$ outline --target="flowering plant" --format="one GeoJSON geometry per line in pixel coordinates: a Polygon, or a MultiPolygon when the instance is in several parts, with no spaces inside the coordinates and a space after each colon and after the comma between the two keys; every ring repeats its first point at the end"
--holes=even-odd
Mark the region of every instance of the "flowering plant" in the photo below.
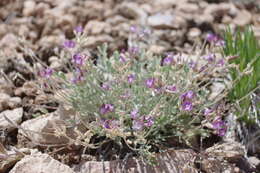
{"type": "Polygon", "coordinates": [[[227,129],[225,122],[223,122],[223,107],[224,91],[213,98],[210,97],[212,93],[210,86],[217,80],[222,81],[229,69],[229,66],[225,59],[220,57],[213,52],[205,56],[198,54],[195,60],[189,59],[189,57],[182,54],[167,53],[163,56],[157,56],[139,47],[138,44],[131,46],[127,51],[115,52],[110,56],[107,53],[107,45],[98,48],[99,52],[99,56],[95,59],[83,53],[81,49],[76,46],[81,46],[82,34],[78,32],[75,41],[66,41],[64,45],[69,52],[70,65],[73,78],[66,77],[65,73],[61,72],[54,72],[48,68],[44,70],[42,74],[49,80],[50,77],[62,79],[62,84],[63,90],[58,90],[63,97],[63,101],[67,101],[76,111],[79,115],[79,121],[72,117],[70,122],[76,126],[79,124],[83,124],[87,130],[91,132],[91,140],[84,141],[102,148],[102,144],[112,142],[119,146],[119,151],[130,151],[135,154],[146,155],[164,148],[168,141],[179,139],[179,143],[190,144],[191,139],[199,135],[205,137],[210,133],[207,123],[220,136],[224,136],[227,129]],[[101,139],[103,143],[98,143],[101,139]],[[65,90],[70,92],[61,92],[65,90]]]}

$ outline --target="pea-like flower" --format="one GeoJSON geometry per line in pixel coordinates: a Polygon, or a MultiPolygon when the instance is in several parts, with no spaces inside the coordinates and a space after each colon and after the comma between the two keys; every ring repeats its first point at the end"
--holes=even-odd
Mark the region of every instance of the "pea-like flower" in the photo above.
{"type": "Polygon", "coordinates": [[[127,76],[127,79],[129,84],[133,83],[135,79],[135,75],[133,74],[131,74],[127,76]]]}
{"type": "Polygon", "coordinates": [[[48,67],[48,68],[45,69],[39,72],[39,75],[42,77],[46,78],[50,78],[52,75],[54,71],[54,70],[48,67]]]}
{"type": "Polygon", "coordinates": [[[166,91],[171,92],[176,92],[177,88],[175,85],[169,85],[167,86],[166,87],[166,91]]]}
{"type": "Polygon", "coordinates": [[[163,65],[169,65],[173,63],[173,57],[172,57],[168,55],[167,57],[163,59],[163,65]]]}
{"type": "Polygon", "coordinates": [[[102,114],[103,115],[114,111],[114,106],[111,104],[103,104],[100,108],[100,114],[102,114]]]}
{"type": "Polygon", "coordinates": [[[215,60],[215,55],[211,53],[211,54],[204,56],[203,58],[209,62],[214,62],[215,60]]]}
{"type": "Polygon", "coordinates": [[[154,121],[153,117],[149,116],[145,116],[145,121],[144,125],[147,127],[151,127],[154,123],[154,121]]]}
{"type": "Polygon", "coordinates": [[[137,119],[139,116],[138,112],[140,111],[137,109],[133,109],[135,110],[131,111],[130,116],[132,119],[137,119]]]}
{"type": "Polygon", "coordinates": [[[76,65],[77,66],[82,66],[84,62],[84,56],[83,56],[79,53],[77,53],[73,55],[72,59],[72,63],[76,65]]]}
{"type": "Polygon", "coordinates": [[[101,124],[104,128],[109,129],[113,129],[118,127],[119,125],[119,121],[115,120],[108,120],[102,119],[101,122],[101,124]]]}
{"type": "Polygon", "coordinates": [[[184,101],[181,106],[182,108],[182,110],[187,111],[192,111],[193,107],[193,106],[192,102],[188,101],[184,101]]]}
{"type": "Polygon", "coordinates": [[[206,40],[216,45],[217,46],[224,46],[225,45],[225,41],[219,36],[215,34],[211,33],[209,33],[206,38],[206,40]]]}
{"type": "Polygon", "coordinates": [[[104,83],[101,85],[101,89],[102,88],[105,90],[110,90],[110,85],[108,83],[104,83]]]}
{"type": "Polygon", "coordinates": [[[132,126],[133,130],[139,131],[143,129],[144,125],[144,122],[141,120],[133,120],[133,125],[132,126]]]}
{"type": "Polygon", "coordinates": [[[193,91],[190,90],[181,95],[181,98],[184,102],[186,100],[190,100],[194,98],[195,94],[193,91]]]}
{"type": "Polygon", "coordinates": [[[83,27],[82,26],[78,26],[76,27],[75,27],[74,31],[77,33],[81,34],[82,32],[83,34],[83,27]]]}
{"type": "Polygon", "coordinates": [[[146,80],[145,83],[146,87],[151,88],[153,88],[155,84],[155,79],[154,78],[150,78],[146,80]]]}
{"type": "Polygon", "coordinates": [[[204,116],[206,116],[210,115],[213,111],[212,109],[206,108],[204,111],[204,116]]]}
{"type": "Polygon", "coordinates": [[[66,40],[64,43],[64,47],[67,48],[74,48],[76,45],[75,41],[71,40],[66,40]]]}
{"type": "Polygon", "coordinates": [[[225,135],[227,131],[227,126],[225,122],[220,118],[222,117],[216,117],[214,121],[212,123],[213,127],[216,131],[219,136],[225,136],[225,135]]]}

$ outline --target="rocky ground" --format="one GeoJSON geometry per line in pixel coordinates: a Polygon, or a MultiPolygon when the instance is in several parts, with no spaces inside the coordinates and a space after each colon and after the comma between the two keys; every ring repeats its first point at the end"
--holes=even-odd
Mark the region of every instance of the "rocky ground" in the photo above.
{"type": "Polygon", "coordinates": [[[219,33],[228,25],[233,29],[251,24],[256,36],[260,39],[260,0],[251,1],[199,0],[87,0],[0,0],[0,6],[0,108],[0,172],[7,173],[33,173],[37,172],[52,173],[61,172],[68,173],[103,172],[124,172],[121,170],[128,170],[128,172],[196,172],[203,171],[208,173],[219,172],[247,172],[260,171],[260,159],[254,156],[246,160],[244,147],[240,143],[228,141],[210,148],[199,154],[190,149],[170,151],[158,156],[161,160],[159,168],[153,168],[137,160],[106,162],[96,162],[87,156],[78,154],[80,149],[76,147],[64,148],[65,139],[48,134],[53,132],[52,123],[57,122],[74,112],[62,107],[57,110],[58,104],[48,99],[48,94],[43,93],[37,86],[33,60],[30,56],[29,48],[34,52],[35,56],[55,69],[60,69],[62,65],[61,57],[56,56],[61,51],[64,40],[73,38],[73,29],[80,24],[88,35],[87,47],[91,54],[95,55],[97,46],[105,42],[109,43],[109,51],[126,48],[128,41],[131,26],[145,27],[152,36],[149,40],[148,49],[152,52],[159,54],[169,51],[178,51],[189,52],[194,44],[201,45],[208,33],[219,33]],[[25,139],[25,133],[29,133],[33,140],[25,139]],[[42,117],[38,114],[47,114],[42,117]]]}

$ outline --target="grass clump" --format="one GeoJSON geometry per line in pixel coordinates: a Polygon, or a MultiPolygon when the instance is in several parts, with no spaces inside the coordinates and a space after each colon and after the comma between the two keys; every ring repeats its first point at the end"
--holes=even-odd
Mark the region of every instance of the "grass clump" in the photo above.
{"type": "Polygon", "coordinates": [[[256,99],[256,92],[260,85],[260,48],[259,44],[254,35],[252,29],[248,28],[243,32],[242,31],[238,31],[233,35],[229,27],[224,33],[225,45],[223,48],[223,52],[225,56],[230,56],[230,63],[236,64],[236,68],[232,69],[230,74],[235,84],[230,92],[228,96],[231,101],[236,104],[238,118],[248,123],[253,123],[251,122],[259,121],[259,102],[257,106],[256,99]]]}

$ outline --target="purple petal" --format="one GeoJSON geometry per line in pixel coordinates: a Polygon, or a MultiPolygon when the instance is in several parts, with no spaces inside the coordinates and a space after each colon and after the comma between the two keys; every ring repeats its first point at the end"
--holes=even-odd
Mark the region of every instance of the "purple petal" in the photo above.
{"type": "Polygon", "coordinates": [[[155,83],[155,79],[154,78],[150,78],[146,80],[145,83],[148,88],[153,88],[155,83]]]}
{"type": "Polygon", "coordinates": [[[128,78],[128,83],[130,83],[130,84],[134,82],[135,78],[135,75],[134,74],[130,74],[129,76],[128,74],[127,80],[128,78]]]}
{"type": "Polygon", "coordinates": [[[136,131],[142,130],[144,125],[143,121],[139,120],[133,120],[133,127],[132,125],[133,130],[138,130],[136,131]]]}
{"type": "Polygon", "coordinates": [[[164,65],[169,65],[173,62],[173,58],[169,56],[168,55],[165,59],[164,57],[163,64],[164,65]]]}
{"type": "Polygon", "coordinates": [[[77,45],[76,44],[73,40],[66,40],[64,43],[64,47],[67,48],[73,48],[77,45]]]}
{"type": "Polygon", "coordinates": [[[166,90],[170,91],[171,92],[175,92],[177,89],[175,85],[168,85],[167,87],[166,85],[166,90]]]}
{"type": "Polygon", "coordinates": [[[132,119],[135,119],[139,116],[138,111],[140,110],[137,109],[133,109],[135,110],[131,111],[130,116],[132,119]]]}
{"type": "Polygon", "coordinates": [[[145,118],[145,122],[146,121],[144,125],[147,127],[151,127],[154,123],[154,121],[153,117],[150,116],[146,116],[145,118]]]}
{"type": "Polygon", "coordinates": [[[193,108],[193,106],[191,102],[187,101],[185,101],[182,105],[182,110],[189,111],[191,111],[193,108]]]}
{"type": "Polygon", "coordinates": [[[78,26],[74,29],[76,33],[82,33],[83,31],[83,27],[82,26],[78,26]]]}
{"type": "Polygon", "coordinates": [[[104,114],[103,115],[114,111],[114,106],[111,104],[103,104],[100,108],[99,112],[100,110],[100,114],[104,114]]]}

